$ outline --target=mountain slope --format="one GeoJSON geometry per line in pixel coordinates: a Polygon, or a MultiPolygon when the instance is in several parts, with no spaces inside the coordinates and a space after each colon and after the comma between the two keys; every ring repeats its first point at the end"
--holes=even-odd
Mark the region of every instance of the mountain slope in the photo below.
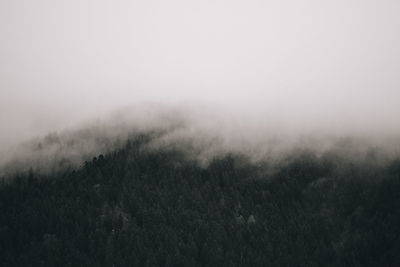
{"type": "Polygon", "coordinates": [[[4,266],[240,266],[399,266],[400,259],[400,161],[393,160],[382,165],[355,163],[327,153],[321,156],[308,151],[301,151],[290,156],[270,173],[267,162],[254,163],[241,154],[227,154],[216,157],[205,167],[189,159],[183,149],[149,149],[147,145],[153,138],[149,135],[140,135],[132,138],[121,149],[92,159],[79,168],[47,174],[40,174],[32,171],[4,180],[0,188],[0,257],[4,266]]]}

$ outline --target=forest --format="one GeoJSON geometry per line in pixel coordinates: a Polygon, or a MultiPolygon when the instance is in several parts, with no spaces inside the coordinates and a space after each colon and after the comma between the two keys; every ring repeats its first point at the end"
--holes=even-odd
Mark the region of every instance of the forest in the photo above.
{"type": "Polygon", "coordinates": [[[239,153],[228,153],[213,157],[206,166],[199,164],[178,147],[151,149],[146,145],[152,140],[151,135],[138,134],[113,151],[98,155],[76,167],[60,169],[49,173],[41,173],[33,169],[2,177],[0,188],[0,266],[400,266],[400,160],[395,158],[379,164],[370,164],[373,159],[353,161],[329,152],[320,155],[308,150],[295,151],[270,170],[268,160],[256,162],[239,153]]]}

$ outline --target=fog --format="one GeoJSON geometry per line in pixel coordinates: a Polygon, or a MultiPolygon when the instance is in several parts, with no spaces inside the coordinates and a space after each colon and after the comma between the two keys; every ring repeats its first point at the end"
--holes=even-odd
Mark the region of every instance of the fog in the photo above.
{"type": "Polygon", "coordinates": [[[145,105],[175,108],[180,111],[171,114],[194,114],[197,127],[194,131],[212,133],[231,139],[228,143],[262,140],[266,133],[280,137],[297,135],[372,136],[376,139],[396,137],[400,130],[400,34],[400,2],[391,0],[285,1],[159,1],[103,1],[75,0],[65,1],[43,0],[0,0],[0,155],[4,155],[14,145],[51,132],[77,129],[89,121],[104,120],[114,113],[136,108],[134,119],[128,120],[133,124],[150,120],[145,105]]]}

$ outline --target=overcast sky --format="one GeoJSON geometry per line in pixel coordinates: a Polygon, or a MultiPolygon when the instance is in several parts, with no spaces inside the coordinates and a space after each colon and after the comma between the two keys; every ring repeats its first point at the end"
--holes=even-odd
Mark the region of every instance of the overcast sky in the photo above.
{"type": "Polygon", "coordinates": [[[396,0],[279,0],[274,1],[236,0],[167,1],[155,0],[136,1],[110,0],[0,0],[0,145],[18,141],[38,133],[61,127],[75,121],[106,113],[119,107],[147,101],[163,103],[206,103],[212,106],[222,107],[232,113],[244,113],[257,117],[276,117],[289,124],[307,125],[333,125],[346,128],[357,125],[366,129],[376,128],[399,129],[400,122],[400,1],[396,0]]]}

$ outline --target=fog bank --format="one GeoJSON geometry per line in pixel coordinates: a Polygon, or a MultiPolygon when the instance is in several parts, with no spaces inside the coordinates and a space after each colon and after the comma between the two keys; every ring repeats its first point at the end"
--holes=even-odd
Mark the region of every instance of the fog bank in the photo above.
{"type": "MultiPolygon", "coordinates": [[[[108,1],[74,0],[65,2],[45,0],[33,1],[23,0],[9,1],[0,1],[0,156],[4,158],[12,147],[24,141],[56,131],[62,132],[90,120],[102,120],[120,107],[141,106],[149,102],[161,107],[166,106],[184,110],[193,106],[202,131],[229,139],[231,130],[247,142],[261,139],[266,133],[281,137],[286,135],[305,136],[372,136],[381,141],[400,133],[400,77],[400,34],[399,1],[352,0],[328,2],[287,0],[281,1],[179,1],[108,1]]],[[[143,112],[140,121],[150,120],[143,112]]]]}
{"type": "Polygon", "coordinates": [[[343,131],[336,130],[322,131],[321,129],[312,131],[296,126],[283,125],[280,121],[266,120],[260,121],[244,114],[240,116],[230,115],[219,110],[204,106],[168,106],[157,103],[127,107],[115,111],[104,117],[85,121],[60,131],[53,131],[21,143],[6,150],[1,158],[0,165],[1,175],[24,171],[32,167],[34,171],[47,173],[82,166],[84,162],[99,155],[113,152],[125,146],[128,141],[135,141],[141,134],[147,140],[142,148],[150,151],[168,149],[184,152],[187,158],[195,161],[204,166],[208,165],[213,159],[230,154],[240,155],[255,163],[260,162],[274,166],[299,153],[311,153],[316,157],[331,155],[347,162],[359,163],[367,160],[368,164],[379,165],[400,156],[400,139],[398,135],[388,132],[343,131]]]}

